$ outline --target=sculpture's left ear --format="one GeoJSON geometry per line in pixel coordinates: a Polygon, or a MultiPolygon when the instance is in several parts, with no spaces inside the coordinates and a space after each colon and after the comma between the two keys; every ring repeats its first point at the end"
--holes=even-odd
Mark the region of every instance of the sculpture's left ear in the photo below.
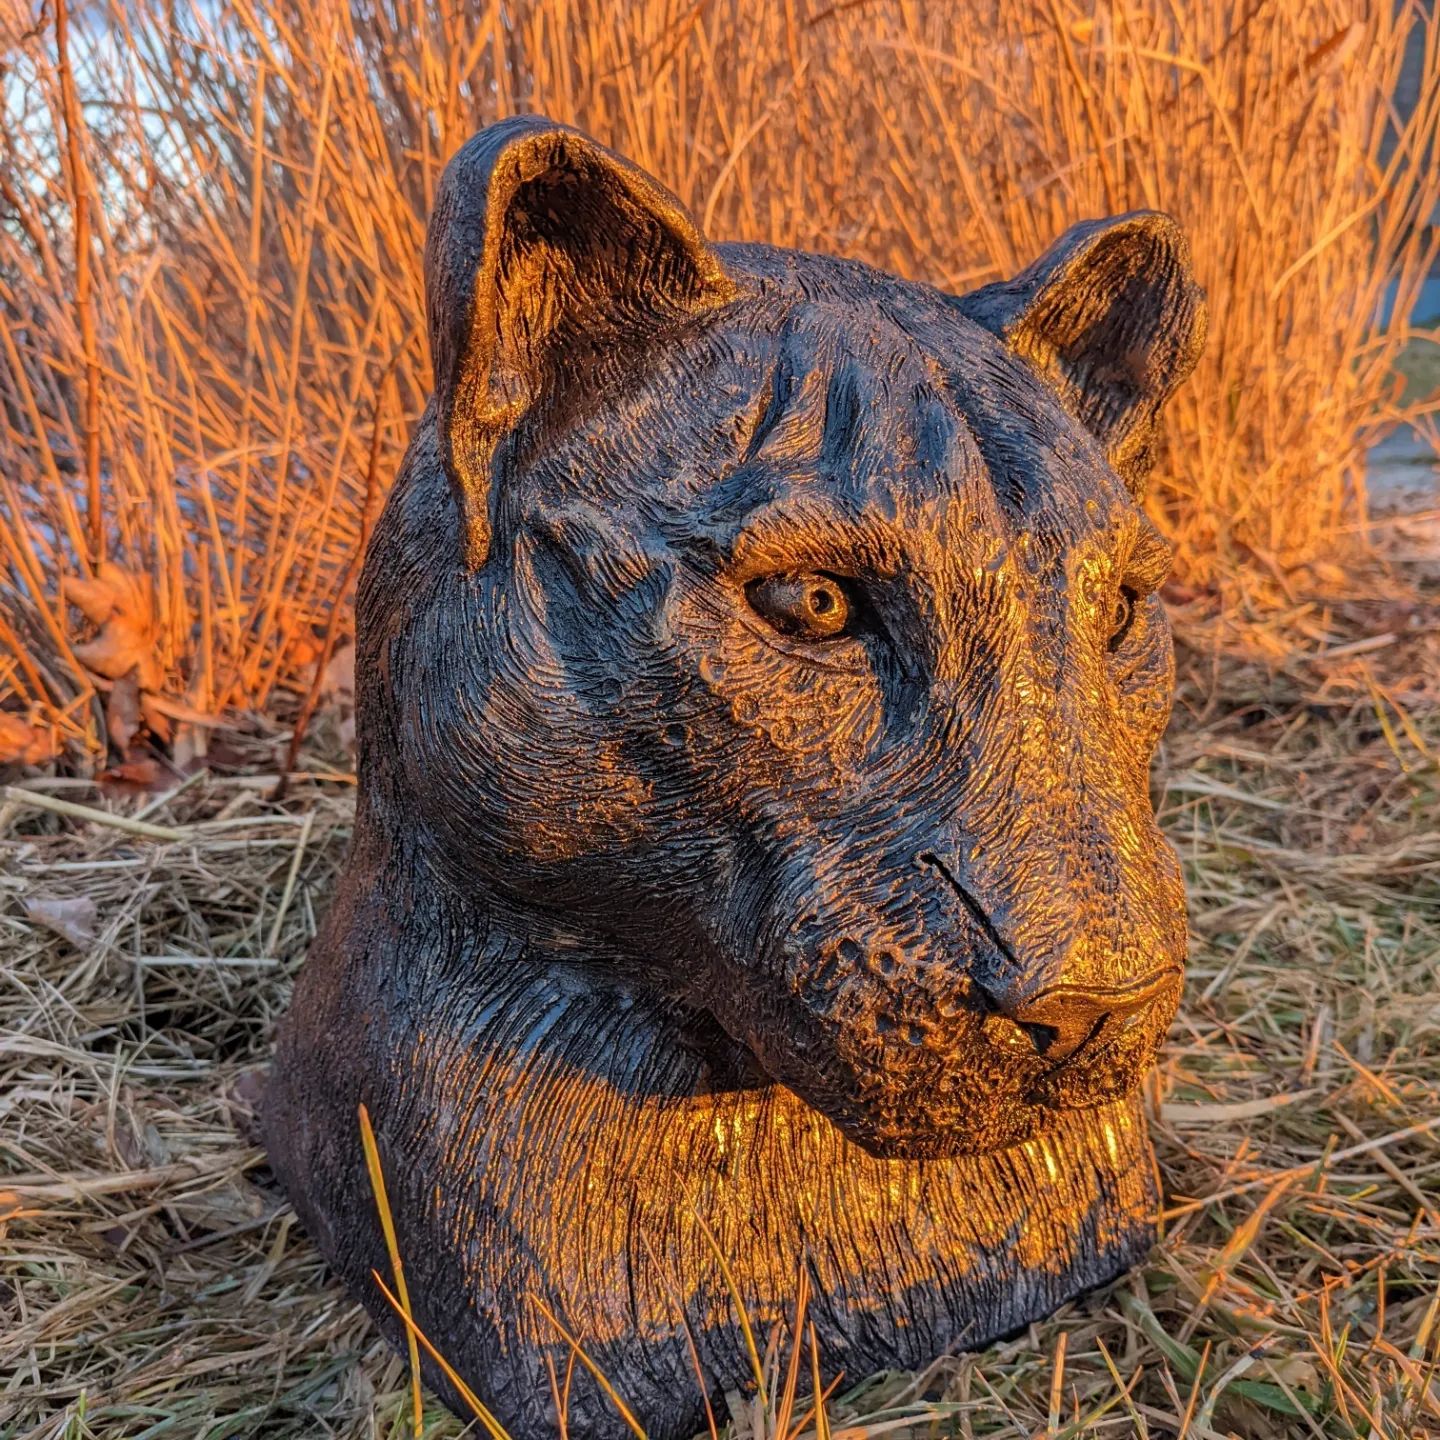
{"type": "Polygon", "coordinates": [[[498,443],[545,396],[606,383],[596,359],[619,357],[653,340],[678,319],[726,303],[737,289],[677,198],[639,168],[568,126],[529,114],[502,121],[477,134],[449,161],[436,196],[426,244],[427,305],[442,456],[459,503],[466,563],[477,570],[487,558],[491,538],[492,476],[498,443]]]}
{"type": "Polygon", "coordinates": [[[1065,405],[1101,442],[1114,469],[1138,499],[1153,463],[1158,414],[1169,395],[1191,372],[1204,346],[1207,321],[1204,293],[1194,281],[1187,239],[1173,218],[1157,212],[1143,211],[1073,226],[1039,259],[1010,281],[992,284],[959,299],[960,311],[999,337],[1057,391],[1065,405]]]}

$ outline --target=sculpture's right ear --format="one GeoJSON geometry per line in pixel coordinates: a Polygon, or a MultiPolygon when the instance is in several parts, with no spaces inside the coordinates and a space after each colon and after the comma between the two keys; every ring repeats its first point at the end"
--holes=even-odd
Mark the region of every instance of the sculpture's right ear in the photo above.
{"type": "Polygon", "coordinates": [[[678,199],[645,173],[577,131],[538,116],[522,116],[493,125],[469,140],[450,161],[440,183],[426,243],[427,302],[442,456],[460,506],[465,559],[473,570],[485,562],[491,535],[491,475],[497,443],[540,397],[565,382],[571,361],[605,347],[642,339],[673,320],[726,302],[736,289],[678,199]]]}

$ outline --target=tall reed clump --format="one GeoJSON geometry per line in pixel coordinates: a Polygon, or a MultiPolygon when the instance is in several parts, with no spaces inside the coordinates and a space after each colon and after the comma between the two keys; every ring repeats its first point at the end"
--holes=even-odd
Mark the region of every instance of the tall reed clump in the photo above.
{"type": "Polygon", "coordinates": [[[1393,364],[1406,332],[1377,323],[1387,289],[1412,294],[1435,261],[1440,190],[1440,22],[1419,0],[980,0],[964,6],[908,0],[510,0],[504,5],[401,6],[393,0],[167,0],[67,11],[12,3],[1,44],[5,125],[0,136],[0,754],[95,756],[144,727],[194,745],[195,713],[266,704],[279,688],[303,688],[332,623],[344,628],[356,553],[429,387],[420,260],[425,218],[444,160],[475,127],[520,109],[577,123],[668,181],[712,234],[836,251],[959,291],[1016,271],[1075,219],[1147,205],[1174,211],[1190,233],[1212,310],[1211,342],[1197,374],[1175,403],[1153,507],[1196,585],[1235,575],[1255,558],[1272,571],[1322,554],[1363,504],[1364,450],[1388,428],[1440,402],[1401,403],[1393,364]],[[1412,31],[1424,48],[1420,103],[1405,117],[1390,103],[1412,31]]]}

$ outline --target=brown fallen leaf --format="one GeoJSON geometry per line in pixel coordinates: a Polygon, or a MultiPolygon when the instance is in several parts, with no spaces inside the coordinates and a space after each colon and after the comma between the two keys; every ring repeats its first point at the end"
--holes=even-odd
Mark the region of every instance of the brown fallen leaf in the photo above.
{"type": "Polygon", "coordinates": [[[63,581],[63,594],[96,626],[104,625],[120,603],[121,588],[106,577],[106,570],[116,571],[118,567],[103,564],[98,577],[66,576],[63,581]]]}
{"type": "Polygon", "coordinates": [[[36,766],[45,764],[57,756],[60,749],[58,738],[53,729],[32,724],[12,713],[0,712],[0,765],[18,764],[36,766]]]}
{"type": "Polygon", "coordinates": [[[209,748],[209,732],[203,727],[182,721],[175,728],[171,750],[172,762],[178,772],[184,776],[204,767],[209,748]]]}
{"type": "Polygon", "coordinates": [[[65,577],[63,593],[99,630],[93,640],[74,646],[74,654],[88,669],[108,679],[117,680],[136,670],[139,690],[158,690],[163,679],[149,580],[132,575],[117,564],[103,562],[96,577],[65,577]]]}
{"type": "Polygon", "coordinates": [[[323,701],[330,701],[346,704],[353,703],[355,691],[355,665],[356,651],[353,643],[348,643],[337,648],[325,668],[320,685],[319,698],[323,701]]]}
{"type": "Polygon", "coordinates": [[[19,1194],[11,1190],[0,1190],[0,1226],[11,1220],[28,1218],[42,1213],[39,1209],[26,1209],[19,1194]]]}
{"type": "Polygon", "coordinates": [[[284,652],[288,664],[298,670],[314,664],[322,653],[321,642],[314,632],[313,626],[298,612],[286,604],[280,608],[277,625],[279,646],[284,652]]]}
{"type": "Polygon", "coordinates": [[[130,794],[137,791],[152,793],[169,788],[173,782],[170,772],[153,758],[146,757],[127,761],[102,771],[96,779],[104,793],[130,794]]]}
{"type": "Polygon", "coordinates": [[[105,707],[107,734],[115,749],[123,754],[129,749],[131,742],[142,726],[138,669],[132,668],[129,672],[115,680],[105,707]]]}
{"type": "Polygon", "coordinates": [[[172,724],[167,714],[153,703],[153,698],[148,694],[141,694],[140,699],[140,711],[146,727],[156,740],[163,744],[170,740],[172,733],[172,724]]]}
{"type": "Polygon", "coordinates": [[[129,1108],[117,1117],[113,1132],[114,1148],[120,1159],[133,1170],[160,1168],[170,1163],[174,1157],[171,1147],[158,1128],[144,1111],[136,1112],[134,1108],[129,1108]]]}
{"type": "Polygon", "coordinates": [[[322,706],[334,712],[337,735],[342,748],[353,753],[355,746],[355,645],[348,643],[337,648],[321,675],[316,701],[322,706]]]}
{"type": "Polygon", "coordinates": [[[93,945],[98,914],[95,902],[87,897],[65,898],[36,895],[24,900],[24,907],[30,919],[59,935],[77,949],[86,949],[93,945]]]}
{"type": "Polygon", "coordinates": [[[222,1231],[258,1219],[269,1208],[278,1209],[278,1201],[268,1206],[265,1197],[256,1187],[246,1182],[231,1179],[199,1193],[176,1197],[169,1205],[191,1231],[210,1232],[222,1231]]]}

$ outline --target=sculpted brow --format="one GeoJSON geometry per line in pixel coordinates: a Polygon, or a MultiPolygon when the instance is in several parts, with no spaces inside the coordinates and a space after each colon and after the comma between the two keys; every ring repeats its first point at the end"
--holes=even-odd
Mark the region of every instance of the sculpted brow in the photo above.
{"type": "Polygon", "coordinates": [[[726,567],[740,577],[787,569],[804,570],[830,570],[845,574],[865,573],[889,575],[899,572],[902,563],[898,539],[884,522],[874,517],[853,517],[820,507],[780,511],[769,508],[747,518],[729,541],[726,567]]]}
{"type": "Polygon", "coordinates": [[[1123,571],[1123,579],[1134,588],[1147,592],[1159,589],[1169,575],[1174,561],[1175,547],[1160,534],[1148,517],[1143,517],[1123,571]]]}

